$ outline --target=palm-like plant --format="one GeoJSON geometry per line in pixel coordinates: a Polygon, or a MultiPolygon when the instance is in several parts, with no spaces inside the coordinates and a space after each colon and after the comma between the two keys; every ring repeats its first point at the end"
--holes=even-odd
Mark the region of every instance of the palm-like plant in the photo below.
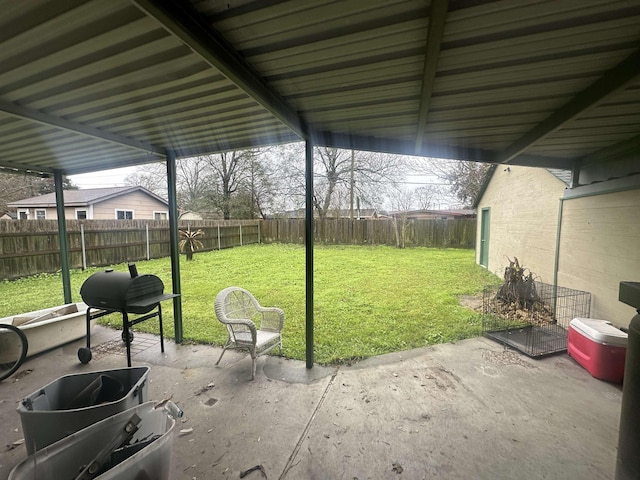
{"type": "Polygon", "coordinates": [[[202,242],[196,238],[204,235],[204,232],[200,229],[194,231],[189,228],[186,230],[180,230],[179,232],[181,239],[179,243],[180,251],[186,254],[186,260],[192,260],[194,252],[204,246],[202,242]]]}

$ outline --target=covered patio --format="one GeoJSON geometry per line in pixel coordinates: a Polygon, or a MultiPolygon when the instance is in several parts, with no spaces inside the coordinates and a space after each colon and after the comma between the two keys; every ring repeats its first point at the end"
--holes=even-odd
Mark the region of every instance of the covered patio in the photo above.
{"type": "MultiPolygon", "coordinates": [[[[168,343],[165,354],[160,353],[157,336],[136,333],[142,347],[133,356],[134,366],[150,366],[148,397],[159,401],[169,397],[186,412],[175,428],[189,433],[175,435],[172,453],[172,480],[240,478],[240,473],[261,464],[267,477],[254,470],[246,479],[422,479],[426,478],[502,480],[523,479],[613,479],[621,398],[621,387],[594,379],[565,353],[536,361],[482,338],[375,357],[351,366],[305,368],[304,362],[272,357],[259,357],[256,381],[250,382],[250,358],[237,352],[227,353],[219,367],[213,366],[221,350],[217,347],[168,343]]],[[[18,378],[0,383],[0,444],[10,446],[24,437],[16,410],[19,401],[59,376],[100,369],[123,368],[126,363],[118,332],[97,326],[94,337],[103,346],[90,366],[79,364],[74,355],[81,341],[26,361],[18,378]]],[[[5,479],[13,466],[25,458],[24,445],[16,444],[15,448],[0,451],[0,477],[5,479]]]]}
{"type": "MultiPolygon", "coordinates": [[[[591,171],[624,176],[635,171],[630,157],[640,144],[639,86],[640,60],[640,6],[637,2],[491,1],[459,0],[296,1],[116,0],[111,1],[1,0],[0,59],[0,167],[3,171],[54,176],[56,181],[64,300],[71,303],[62,190],[62,176],[164,160],[167,166],[172,247],[173,293],[181,294],[177,233],[176,158],[303,140],[306,144],[307,367],[313,366],[313,180],[313,145],[483,162],[569,169],[572,173],[571,187],[601,179],[591,171]]],[[[174,299],[175,340],[182,341],[182,300],[174,299]]]]}

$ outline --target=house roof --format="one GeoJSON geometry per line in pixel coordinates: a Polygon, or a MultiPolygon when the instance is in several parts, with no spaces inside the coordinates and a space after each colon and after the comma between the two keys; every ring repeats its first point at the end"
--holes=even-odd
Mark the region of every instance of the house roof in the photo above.
{"type": "MultiPolygon", "coordinates": [[[[498,166],[493,164],[487,171],[484,178],[483,182],[473,205],[476,209],[485,192],[495,171],[498,166]]],[[[556,169],[552,169],[550,167],[547,171],[561,181],[568,187],[571,183],[572,174],[570,170],[556,169]]]]}
{"type": "MultiPolygon", "coordinates": [[[[150,191],[140,186],[130,186],[128,187],[121,187],[69,190],[64,190],[64,200],[65,206],[87,206],[102,202],[113,198],[139,191],[152,197],[163,204],[168,205],[167,201],[156,195],[150,191]]],[[[56,200],[55,193],[48,194],[32,197],[9,203],[8,206],[12,208],[21,208],[38,207],[51,208],[56,206],[56,200]]]]}
{"type": "Polygon", "coordinates": [[[454,216],[472,216],[476,215],[476,211],[473,209],[451,209],[449,210],[427,210],[412,212],[410,213],[421,213],[423,212],[429,214],[443,215],[454,216]]]}
{"type": "Polygon", "coordinates": [[[628,155],[640,146],[640,2],[624,0],[600,1],[364,0],[244,0],[220,2],[209,0],[12,1],[0,0],[0,145],[0,166],[10,170],[70,174],[141,164],[175,155],[181,157],[307,139],[319,145],[446,158],[562,168],[628,155]]]}
{"type": "Polygon", "coordinates": [[[419,209],[420,210],[402,211],[398,211],[390,212],[390,215],[394,215],[403,214],[410,216],[432,215],[441,216],[475,216],[477,212],[473,209],[455,209],[441,210],[419,209]]]}
{"type": "MultiPolygon", "coordinates": [[[[378,214],[378,210],[374,208],[364,208],[358,209],[354,208],[353,212],[354,216],[365,217],[373,217],[378,214]]],[[[275,216],[284,216],[288,218],[304,218],[306,213],[305,208],[287,211],[275,216]]],[[[338,217],[348,218],[351,214],[351,209],[340,209],[338,212],[338,217]]],[[[327,217],[336,218],[336,209],[329,209],[327,212],[327,217]]],[[[314,209],[314,216],[318,217],[318,212],[314,209]]]]}
{"type": "Polygon", "coordinates": [[[569,170],[553,169],[547,169],[550,173],[560,180],[568,187],[571,183],[571,171],[569,170]]]}

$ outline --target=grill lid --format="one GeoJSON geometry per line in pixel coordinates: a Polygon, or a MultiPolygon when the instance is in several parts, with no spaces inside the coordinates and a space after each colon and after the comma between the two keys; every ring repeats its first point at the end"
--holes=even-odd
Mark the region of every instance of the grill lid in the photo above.
{"type": "Polygon", "coordinates": [[[163,282],[156,276],[147,274],[143,275],[131,276],[136,271],[130,267],[130,273],[122,272],[116,272],[110,269],[103,272],[98,272],[90,276],[83,284],[80,291],[83,301],[90,307],[134,313],[145,313],[153,309],[161,300],[165,299],[163,282]]]}

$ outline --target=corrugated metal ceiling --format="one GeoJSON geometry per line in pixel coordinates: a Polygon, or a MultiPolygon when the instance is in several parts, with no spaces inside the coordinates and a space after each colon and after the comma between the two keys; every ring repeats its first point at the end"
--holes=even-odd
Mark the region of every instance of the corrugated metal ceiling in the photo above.
{"type": "Polygon", "coordinates": [[[49,172],[57,169],[69,174],[144,163],[164,156],[169,149],[182,156],[313,138],[316,143],[358,149],[495,162],[508,162],[567,168],[583,161],[606,161],[612,153],[625,156],[640,146],[640,1],[433,0],[288,0],[223,1],[95,0],[0,0],[0,167],[49,172]]]}

